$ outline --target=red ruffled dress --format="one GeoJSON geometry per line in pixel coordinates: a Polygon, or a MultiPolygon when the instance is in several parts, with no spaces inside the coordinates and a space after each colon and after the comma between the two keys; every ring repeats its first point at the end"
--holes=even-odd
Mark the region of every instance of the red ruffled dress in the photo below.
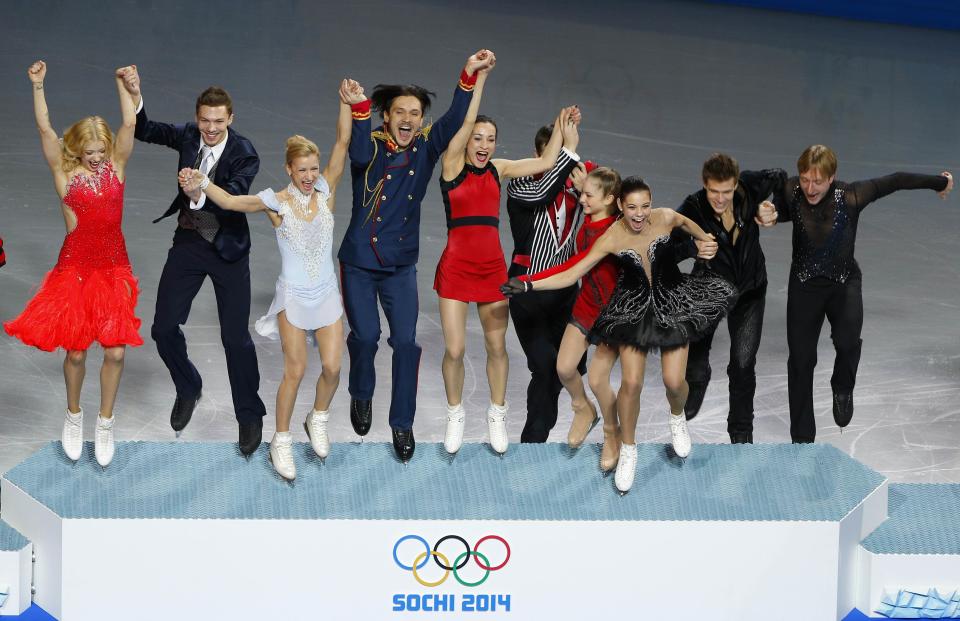
{"type": "Polygon", "coordinates": [[[76,215],[77,225],[65,238],[57,263],[45,277],[36,293],[19,316],[4,324],[5,331],[27,344],[51,352],[58,347],[68,350],[86,350],[95,340],[105,347],[124,345],[138,346],[144,342],[139,334],[141,320],[134,315],[138,294],[138,282],[131,269],[121,228],[124,186],[108,161],[92,178],[78,174],[73,177],[63,201],[76,215]]]}
{"type": "Polygon", "coordinates": [[[490,162],[484,168],[478,168],[466,163],[460,174],[452,181],[440,181],[448,225],[448,241],[437,267],[434,288],[440,297],[467,302],[494,302],[504,300],[499,288],[507,279],[507,271],[499,236],[500,182],[496,169],[490,162]]]}

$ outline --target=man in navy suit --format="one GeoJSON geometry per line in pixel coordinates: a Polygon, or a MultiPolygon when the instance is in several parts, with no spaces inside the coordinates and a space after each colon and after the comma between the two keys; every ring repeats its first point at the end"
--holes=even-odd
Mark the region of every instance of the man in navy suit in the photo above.
{"type": "MultiPolygon", "coordinates": [[[[201,393],[202,381],[198,371],[188,358],[185,339],[179,325],[186,323],[193,299],[208,275],[213,282],[235,413],[239,424],[239,446],[244,457],[252,454],[262,442],[262,420],[266,410],[258,394],[259,374],[255,349],[248,328],[251,297],[249,262],[250,236],[245,214],[223,210],[198,190],[188,195],[178,188],[177,195],[165,213],[155,222],[177,213],[178,224],[158,286],[156,309],[151,335],[176,387],[176,398],[171,413],[171,425],[178,434],[188,424],[201,393]]],[[[232,100],[222,88],[212,86],[199,95],[196,104],[196,121],[177,125],[148,120],[145,112],[138,73],[134,69],[125,76],[126,88],[138,103],[135,137],[139,140],[169,147],[179,152],[178,170],[188,167],[201,169],[215,183],[232,195],[246,194],[259,168],[259,157],[250,141],[229,128],[233,120],[232,100]]]]}
{"type": "Polygon", "coordinates": [[[354,121],[349,150],[353,191],[353,204],[349,226],[340,247],[341,288],[350,329],[347,342],[350,359],[349,391],[351,398],[351,423],[361,437],[369,431],[372,419],[372,401],[376,380],[374,362],[380,336],[379,300],[391,329],[388,341],[393,350],[391,403],[389,418],[397,458],[406,463],[416,450],[412,429],[414,419],[421,348],[415,338],[418,309],[416,267],[419,251],[420,208],[435,165],[455,133],[460,129],[470,103],[477,72],[492,63],[493,53],[482,49],[467,60],[448,111],[432,125],[422,126],[432,93],[416,85],[377,85],[369,100],[360,95],[350,102],[354,121]],[[371,130],[371,107],[381,114],[383,125],[371,130]]]}

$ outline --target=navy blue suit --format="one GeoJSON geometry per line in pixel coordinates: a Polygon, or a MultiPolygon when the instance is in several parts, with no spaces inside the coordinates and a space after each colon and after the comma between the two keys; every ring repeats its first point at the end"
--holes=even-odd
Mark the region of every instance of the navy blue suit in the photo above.
{"type": "MultiPolygon", "coordinates": [[[[151,334],[175,384],[178,395],[187,398],[198,396],[202,387],[201,377],[187,355],[185,339],[180,327],[187,320],[192,302],[207,275],[213,282],[235,413],[239,423],[254,423],[265,415],[265,408],[258,394],[259,376],[255,348],[248,329],[251,296],[249,262],[250,237],[245,213],[224,210],[207,198],[201,210],[215,215],[219,229],[211,244],[196,231],[178,225],[158,286],[156,309],[151,334]]],[[[259,158],[251,142],[230,129],[224,149],[213,171],[212,181],[232,195],[247,194],[251,183],[259,169],[259,158]]],[[[196,165],[202,142],[196,123],[177,125],[150,121],[142,109],[137,115],[135,137],[140,141],[167,146],[179,153],[178,170],[196,165]]],[[[174,214],[188,218],[190,199],[178,188],[177,195],[165,213],[156,222],[174,214]]]]}
{"type": "Polygon", "coordinates": [[[349,150],[353,191],[351,220],[338,254],[341,265],[341,287],[350,330],[347,341],[350,358],[349,393],[353,399],[372,399],[376,381],[374,362],[380,335],[378,298],[390,326],[389,343],[393,350],[392,371],[392,397],[388,424],[395,429],[411,429],[415,415],[418,374],[421,350],[415,339],[418,310],[416,267],[419,251],[419,230],[421,202],[432,177],[433,169],[449,142],[462,125],[472,96],[472,84],[461,83],[456,90],[449,110],[433,125],[426,128],[405,149],[397,149],[381,126],[372,132],[368,103],[354,107],[353,128],[349,150]]]}

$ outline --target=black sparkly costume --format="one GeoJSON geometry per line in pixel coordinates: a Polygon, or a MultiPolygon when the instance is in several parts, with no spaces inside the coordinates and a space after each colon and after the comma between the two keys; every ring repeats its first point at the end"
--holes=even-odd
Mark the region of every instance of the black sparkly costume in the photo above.
{"type": "Polygon", "coordinates": [[[645,350],[654,347],[665,349],[681,346],[698,339],[715,328],[736,294],[735,286],[710,272],[688,275],[681,273],[676,264],[675,245],[671,244],[669,235],[662,235],[651,242],[647,252],[651,276],[648,280],[641,255],[631,249],[620,252],[621,272],[615,289],[609,302],[601,312],[588,336],[591,343],[604,343],[612,346],[629,345],[645,350]]]}
{"type": "Polygon", "coordinates": [[[779,220],[793,222],[793,251],[787,299],[788,381],[792,439],[796,442],[813,442],[816,434],[813,406],[813,375],[817,357],[817,343],[824,318],[829,319],[836,355],[831,384],[835,398],[852,398],[862,344],[860,337],[863,319],[861,270],[853,257],[859,213],[870,203],[897,190],[912,189],[944,190],[948,181],[945,176],[902,173],[851,183],[835,181],[817,205],[810,205],[804,196],[797,177],[788,180],[781,195],[774,198],[779,220]]]}

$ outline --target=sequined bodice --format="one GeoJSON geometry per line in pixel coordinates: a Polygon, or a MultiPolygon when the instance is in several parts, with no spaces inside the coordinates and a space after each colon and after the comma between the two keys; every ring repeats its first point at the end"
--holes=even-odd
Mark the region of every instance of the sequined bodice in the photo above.
{"type": "Polygon", "coordinates": [[[647,253],[650,275],[648,276],[642,256],[635,249],[626,249],[619,252],[618,256],[621,261],[621,273],[620,280],[624,286],[634,289],[639,288],[648,289],[657,287],[666,275],[672,281],[679,277],[679,271],[676,267],[676,260],[671,261],[666,255],[671,252],[672,247],[669,243],[670,235],[660,235],[650,242],[647,253]]]}
{"type": "Polygon", "coordinates": [[[282,217],[282,223],[276,230],[283,260],[283,275],[286,280],[295,282],[301,280],[297,275],[301,270],[312,280],[317,280],[332,271],[332,263],[331,250],[334,219],[327,205],[327,196],[318,193],[317,214],[310,220],[306,220],[299,216],[288,202],[282,202],[278,212],[282,217]],[[297,261],[300,265],[289,265],[289,261],[297,261]]]}
{"type": "Polygon", "coordinates": [[[69,184],[62,202],[76,214],[77,225],[65,238],[58,264],[95,269],[129,264],[121,227],[123,207],[124,183],[119,180],[112,165],[108,162],[92,175],[75,174],[69,184]]]}
{"type": "Polygon", "coordinates": [[[792,274],[802,281],[821,276],[843,283],[850,275],[861,273],[853,255],[858,222],[859,210],[848,205],[845,188],[838,183],[817,206],[808,205],[799,186],[795,187],[789,207],[794,224],[793,237],[793,258],[791,268],[792,274]]]}

